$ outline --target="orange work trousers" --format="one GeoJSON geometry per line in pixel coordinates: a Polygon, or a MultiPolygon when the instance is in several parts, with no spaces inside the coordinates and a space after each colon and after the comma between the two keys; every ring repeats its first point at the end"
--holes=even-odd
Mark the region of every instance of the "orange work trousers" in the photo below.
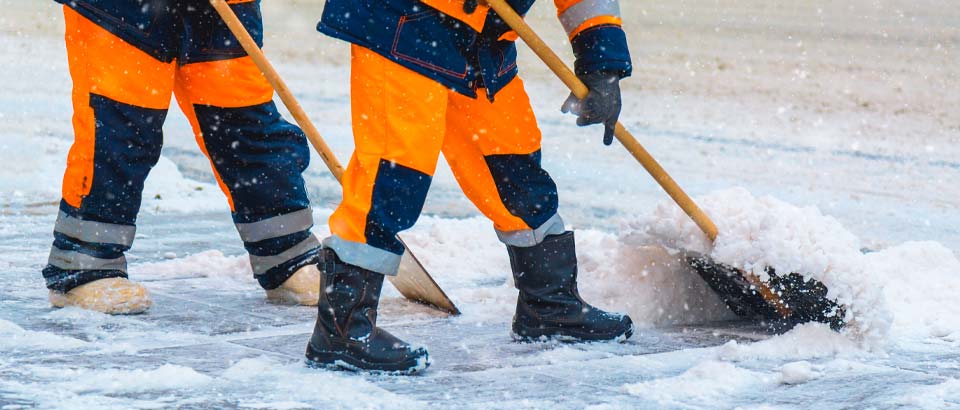
{"type": "Polygon", "coordinates": [[[541,134],[522,81],[516,78],[490,101],[483,97],[473,98],[454,92],[430,79],[403,67],[368,49],[354,45],[352,49],[351,88],[353,129],[356,147],[344,176],[342,202],[329,219],[332,236],[324,240],[324,246],[332,248],[344,262],[387,275],[396,274],[404,248],[395,235],[414,224],[421,212],[439,156],[442,152],[464,193],[492,223],[501,241],[512,246],[535,246],[547,236],[565,232],[564,224],[557,214],[558,198],[556,184],[541,166],[541,134]]]}

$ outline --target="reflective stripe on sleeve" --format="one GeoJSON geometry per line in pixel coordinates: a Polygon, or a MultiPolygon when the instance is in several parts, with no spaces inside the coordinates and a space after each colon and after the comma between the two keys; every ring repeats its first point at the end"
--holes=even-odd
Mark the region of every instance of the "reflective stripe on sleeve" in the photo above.
{"type": "Polygon", "coordinates": [[[618,0],[583,0],[578,3],[571,6],[560,14],[559,18],[568,35],[572,35],[581,25],[594,18],[602,16],[611,16],[619,18],[621,16],[619,6],[618,0]]]}

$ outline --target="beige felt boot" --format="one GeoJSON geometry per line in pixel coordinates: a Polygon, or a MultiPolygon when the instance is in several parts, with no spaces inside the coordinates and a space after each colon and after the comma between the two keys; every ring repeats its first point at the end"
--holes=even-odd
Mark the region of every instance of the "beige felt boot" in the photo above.
{"type": "Polygon", "coordinates": [[[298,270],[280,286],[271,290],[266,290],[267,300],[273,303],[291,305],[316,306],[319,300],[320,274],[317,264],[309,264],[302,267],[298,270]]]}
{"type": "Polygon", "coordinates": [[[134,314],[143,313],[153,304],[149,293],[145,287],[138,283],[132,282],[124,278],[105,278],[81,285],[65,293],[50,291],[49,298],[52,305],[57,308],[70,307],[76,307],[108,314],[134,314]]]}

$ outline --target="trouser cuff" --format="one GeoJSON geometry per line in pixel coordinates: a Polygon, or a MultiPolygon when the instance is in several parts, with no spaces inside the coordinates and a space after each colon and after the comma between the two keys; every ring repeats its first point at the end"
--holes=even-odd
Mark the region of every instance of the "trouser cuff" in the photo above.
{"type": "Polygon", "coordinates": [[[559,214],[554,214],[552,217],[535,229],[531,229],[512,231],[503,231],[497,230],[497,235],[501,242],[508,246],[521,247],[531,247],[539,245],[549,236],[562,234],[566,232],[565,225],[559,214]]]}
{"type": "Polygon", "coordinates": [[[342,262],[367,270],[390,276],[396,276],[398,272],[402,256],[398,254],[366,244],[357,242],[349,241],[334,235],[327,238],[323,241],[323,247],[333,249],[342,262]]]}
{"type": "Polygon", "coordinates": [[[128,276],[126,272],[118,270],[64,270],[49,264],[42,272],[45,279],[47,288],[54,291],[65,293],[79,286],[98,280],[108,278],[127,278],[128,276]]]}
{"type": "Polygon", "coordinates": [[[281,285],[301,268],[308,265],[318,263],[320,247],[318,242],[313,242],[317,245],[309,248],[306,252],[284,262],[269,269],[263,273],[254,275],[263,289],[270,290],[275,289],[281,285]]]}

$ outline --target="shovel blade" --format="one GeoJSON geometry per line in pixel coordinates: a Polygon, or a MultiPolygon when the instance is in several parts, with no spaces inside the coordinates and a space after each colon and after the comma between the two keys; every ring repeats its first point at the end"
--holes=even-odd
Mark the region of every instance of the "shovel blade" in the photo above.
{"type": "Polygon", "coordinates": [[[455,316],[461,313],[454,303],[426,270],[422,264],[409,249],[405,242],[401,239],[406,249],[402,257],[397,276],[386,276],[393,286],[407,299],[427,305],[455,316]]]}
{"type": "Polygon", "coordinates": [[[827,297],[827,288],[820,282],[813,279],[806,279],[798,273],[779,274],[769,267],[765,269],[770,279],[764,283],[779,299],[776,303],[764,297],[755,284],[748,279],[748,273],[734,267],[717,262],[701,254],[686,252],[684,258],[687,262],[721,298],[734,313],[741,317],[758,318],[768,321],[776,327],[791,328],[799,323],[818,322],[827,324],[834,330],[841,330],[844,325],[845,307],[827,297]]]}

